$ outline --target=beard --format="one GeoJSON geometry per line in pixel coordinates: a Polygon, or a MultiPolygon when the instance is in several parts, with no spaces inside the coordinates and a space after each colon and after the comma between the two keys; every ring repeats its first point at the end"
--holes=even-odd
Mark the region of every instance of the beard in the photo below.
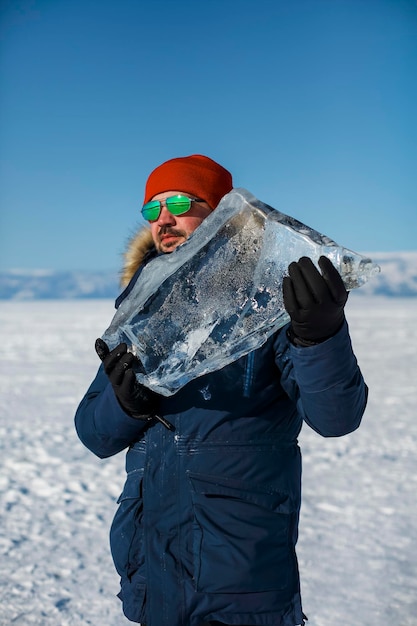
{"type": "Polygon", "coordinates": [[[178,229],[173,228],[169,226],[164,226],[166,227],[162,227],[158,234],[158,239],[156,245],[158,252],[163,252],[165,253],[172,252],[179,244],[184,242],[187,238],[186,232],[178,229]],[[171,239],[164,239],[168,236],[173,238],[171,239]]]}

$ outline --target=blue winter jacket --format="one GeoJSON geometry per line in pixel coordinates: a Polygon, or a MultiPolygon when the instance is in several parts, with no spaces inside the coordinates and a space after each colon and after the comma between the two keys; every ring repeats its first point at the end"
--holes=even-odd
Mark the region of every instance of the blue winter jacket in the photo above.
{"type": "Polygon", "coordinates": [[[173,396],[160,398],[159,413],[175,426],[173,433],[158,422],[146,423],[130,417],[121,408],[102,368],[79,406],[76,416],[76,426],[80,439],[94,453],[104,459],[127,448],[126,464],[127,478],[111,530],[111,550],[120,579],[124,614],[131,620],[151,626],[200,626],[211,619],[225,623],[271,626],[294,626],[302,622],[299,580],[295,548],[297,539],[301,488],[301,457],[297,439],[303,420],[324,437],[345,435],[358,427],[365,407],[367,390],[353,353],[346,323],[337,335],[318,345],[306,348],[296,347],[289,342],[285,328],[273,335],[263,346],[221,370],[194,380],[173,396]]]}

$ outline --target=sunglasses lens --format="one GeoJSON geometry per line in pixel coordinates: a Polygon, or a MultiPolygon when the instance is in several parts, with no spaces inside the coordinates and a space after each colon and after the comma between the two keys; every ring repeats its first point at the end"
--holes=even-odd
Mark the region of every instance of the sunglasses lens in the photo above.
{"type": "Polygon", "coordinates": [[[150,221],[154,221],[159,218],[160,210],[160,201],[152,201],[147,203],[143,206],[141,211],[143,216],[145,220],[150,221]]]}
{"type": "Polygon", "coordinates": [[[166,199],[166,204],[169,211],[174,215],[180,215],[190,210],[191,206],[191,200],[187,196],[173,196],[166,199]]]}
{"type": "MultiPolygon", "coordinates": [[[[185,196],[178,195],[169,197],[165,200],[166,206],[170,213],[174,215],[180,215],[190,210],[191,206],[191,199],[185,196]]],[[[161,201],[150,201],[143,206],[141,210],[144,219],[148,221],[156,221],[159,217],[161,209],[161,201]]]]}

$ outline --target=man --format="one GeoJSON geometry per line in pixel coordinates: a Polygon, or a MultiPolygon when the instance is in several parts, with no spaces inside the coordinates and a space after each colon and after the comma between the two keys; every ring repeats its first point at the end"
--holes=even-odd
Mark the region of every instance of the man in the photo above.
{"type": "MultiPolygon", "coordinates": [[[[140,385],[133,374],[135,359],[123,343],[110,352],[103,340],[97,340],[96,349],[103,363],[76,414],[76,428],[81,439],[87,447],[102,459],[128,448],[126,461],[127,479],[111,531],[112,556],[121,578],[121,591],[124,613],[130,620],[151,626],[200,626],[227,624],[238,626],[295,626],[304,623],[295,550],[300,506],[301,459],[297,439],[303,420],[323,436],[341,436],[358,428],[366,403],[367,389],[353,354],[344,313],[347,294],[339,274],[327,258],[320,258],[320,272],[307,257],[291,264],[283,283],[284,301],[292,322],[277,332],[260,348],[219,370],[193,380],[171,397],[162,397],[140,385]]],[[[128,284],[118,304],[133,287],[143,266],[152,263],[154,257],[171,253],[186,240],[232,188],[232,177],[226,169],[205,156],[196,155],[169,160],[154,170],[147,181],[142,212],[151,227],[131,242],[126,258],[124,282],[128,284]]]]}

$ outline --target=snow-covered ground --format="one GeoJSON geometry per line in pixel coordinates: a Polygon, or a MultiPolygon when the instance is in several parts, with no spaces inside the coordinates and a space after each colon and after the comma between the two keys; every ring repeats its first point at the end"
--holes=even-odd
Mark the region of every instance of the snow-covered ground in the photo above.
{"type": "MultiPolygon", "coordinates": [[[[93,348],[95,338],[105,330],[114,312],[111,301],[86,301],[0,302],[0,625],[79,626],[121,626],[129,623],[123,616],[117,594],[119,580],[113,568],[108,546],[108,532],[124,479],[124,454],[102,462],[87,451],[77,439],[73,426],[73,414],[99,364],[93,348]]],[[[369,405],[360,429],[346,438],[325,440],[305,426],[301,438],[304,461],[304,493],[298,554],[300,563],[304,609],[309,617],[309,626],[416,626],[417,618],[417,299],[372,299],[351,296],[347,312],[356,353],[370,389],[369,405]]]]}

